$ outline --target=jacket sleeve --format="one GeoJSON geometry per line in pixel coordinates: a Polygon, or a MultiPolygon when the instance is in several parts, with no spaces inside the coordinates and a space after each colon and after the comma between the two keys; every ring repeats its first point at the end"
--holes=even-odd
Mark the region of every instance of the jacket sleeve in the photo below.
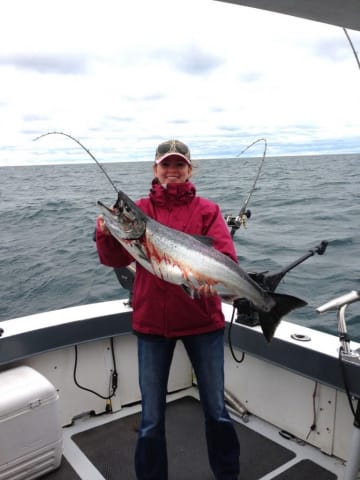
{"type": "Polygon", "coordinates": [[[97,222],[95,235],[96,241],[96,245],[99,258],[100,262],[104,265],[112,267],[126,267],[135,260],[133,258],[121,245],[111,234],[107,234],[102,231],[99,227],[98,220],[97,222]]]}
{"type": "Polygon", "coordinates": [[[217,204],[213,204],[213,208],[205,214],[204,219],[204,234],[212,238],[214,242],[213,246],[218,250],[224,254],[228,256],[238,263],[236,251],[227,225],[222,215],[220,208],[217,204]]]}

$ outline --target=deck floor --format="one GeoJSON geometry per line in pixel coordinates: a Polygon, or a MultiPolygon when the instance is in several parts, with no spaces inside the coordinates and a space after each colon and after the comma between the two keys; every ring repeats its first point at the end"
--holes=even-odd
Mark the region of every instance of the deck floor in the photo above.
{"type": "MultiPolygon", "coordinates": [[[[169,480],[215,480],[208,464],[204,428],[203,414],[199,401],[189,396],[169,403],[167,409],[166,425],[168,442],[169,480]]],[[[134,452],[140,418],[140,412],[95,427],[73,435],[72,439],[75,443],[106,480],[135,480],[134,465],[134,452]]],[[[301,459],[297,462],[291,462],[296,455],[293,451],[260,434],[240,423],[234,423],[240,439],[241,451],[240,463],[241,467],[241,480],[257,480],[289,462],[290,467],[272,478],[279,480],[300,480],[312,478],[318,480],[335,480],[337,476],[310,460],[301,459]]],[[[80,478],[65,459],[60,469],[44,477],[48,480],[76,480],[80,478]]]]}

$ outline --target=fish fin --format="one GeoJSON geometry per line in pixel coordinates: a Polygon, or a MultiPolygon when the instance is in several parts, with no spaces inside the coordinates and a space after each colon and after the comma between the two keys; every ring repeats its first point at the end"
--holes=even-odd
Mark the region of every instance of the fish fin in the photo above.
{"type": "Polygon", "coordinates": [[[299,298],[292,296],[284,294],[274,293],[273,292],[268,294],[274,299],[276,303],[274,307],[268,312],[257,310],[259,314],[259,319],[262,330],[265,337],[269,343],[272,339],[274,334],[277,327],[280,322],[281,318],[293,310],[299,308],[306,306],[307,302],[299,298]]]}

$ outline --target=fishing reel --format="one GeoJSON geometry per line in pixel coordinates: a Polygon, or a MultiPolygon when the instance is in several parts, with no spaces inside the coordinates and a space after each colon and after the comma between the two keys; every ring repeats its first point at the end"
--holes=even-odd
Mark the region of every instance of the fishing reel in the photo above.
{"type": "MultiPolygon", "coordinates": [[[[324,240],[318,245],[280,271],[273,273],[269,273],[268,271],[262,272],[252,272],[248,273],[251,279],[255,281],[263,290],[270,292],[274,292],[285,275],[294,268],[316,254],[323,255],[325,252],[329,241],[324,240]]],[[[259,325],[259,315],[252,303],[246,299],[241,298],[234,301],[234,306],[237,310],[237,317],[235,322],[238,323],[253,327],[259,325]]]]}
{"type": "Polygon", "coordinates": [[[237,216],[229,215],[228,215],[224,217],[226,222],[229,227],[231,227],[231,236],[233,237],[236,231],[242,226],[246,227],[246,222],[251,216],[251,211],[249,210],[241,210],[237,216]]]}

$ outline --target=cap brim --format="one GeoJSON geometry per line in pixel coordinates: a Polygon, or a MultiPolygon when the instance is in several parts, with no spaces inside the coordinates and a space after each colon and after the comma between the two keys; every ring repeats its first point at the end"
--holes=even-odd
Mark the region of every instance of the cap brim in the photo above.
{"type": "Polygon", "coordinates": [[[180,154],[182,153],[174,152],[169,152],[165,154],[157,159],[155,159],[155,164],[159,164],[160,163],[167,158],[171,157],[175,157],[180,158],[185,161],[188,165],[191,165],[191,161],[184,155],[180,154]]]}

